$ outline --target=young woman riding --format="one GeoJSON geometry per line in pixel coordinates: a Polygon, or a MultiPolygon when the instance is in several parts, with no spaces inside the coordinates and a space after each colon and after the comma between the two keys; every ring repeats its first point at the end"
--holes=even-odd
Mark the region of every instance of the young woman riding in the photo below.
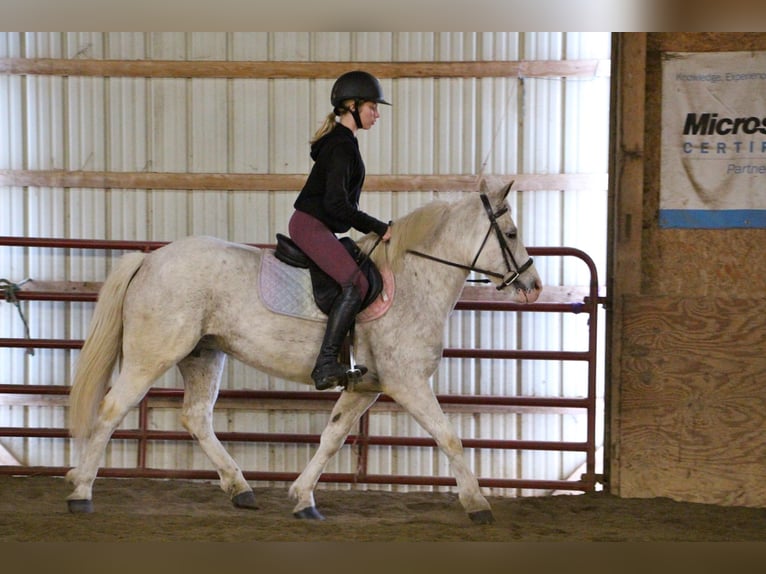
{"type": "Polygon", "coordinates": [[[311,140],[311,157],[315,162],[304,186],[294,204],[295,210],[289,222],[289,236],[315,263],[341,286],[341,292],[330,310],[322,344],[311,375],[318,390],[333,388],[345,382],[350,366],[338,363],[338,356],[343,340],[351,327],[368,291],[367,279],[336,235],[353,228],[362,233],[374,232],[385,242],[391,238],[391,228],[388,224],[360,210],[358,204],[365,176],[365,167],[356,137],[358,129],[369,130],[379,117],[378,104],[392,105],[385,100],[379,81],[372,74],[358,70],[343,74],[333,84],[330,100],[333,110],[311,140]]]}

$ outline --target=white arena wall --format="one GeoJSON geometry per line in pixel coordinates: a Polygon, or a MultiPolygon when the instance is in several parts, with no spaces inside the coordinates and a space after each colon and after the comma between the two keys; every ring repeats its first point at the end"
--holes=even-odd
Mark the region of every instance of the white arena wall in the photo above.
{"type": "MultiPolygon", "coordinates": [[[[510,201],[525,244],[538,247],[568,246],[588,253],[605,279],[610,50],[609,33],[243,33],[30,33],[0,32],[0,157],[0,237],[168,241],[199,233],[241,242],[270,244],[278,232],[285,233],[293,201],[310,166],[307,141],[329,111],[329,91],[335,76],[366,63],[378,74],[393,108],[381,106],[382,116],[373,130],[358,136],[369,176],[361,207],[383,219],[394,219],[431,200],[476,190],[481,176],[495,183],[516,179],[510,201]]],[[[445,358],[432,381],[436,394],[573,398],[584,395],[587,376],[583,364],[554,360],[509,360],[445,358]]],[[[444,331],[447,348],[582,350],[587,348],[587,315],[456,310],[444,331]]],[[[586,416],[568,409],[542,412],[532,407],[447,410],[461,437],[539,441],[581,441],[586,434],[586,416]]],[[[16,284],[29,277],[35,281],[101,282],[122,250],[37,248],[0,245],[0,277],[16,284]]],[[[0,339],[25,337],[21,311],[35,339],[83,339],[94,307],[88,302],[26,301],[0,305],[0,339]]],[[[216,409],[216,431],[320,434],[327,418],[328,405],[282,404],[263,409],[222,400],[216,409]]],[[[578,476],[584,453],[468,448],[466,453],[479,476],[552,480],[578,476]]],[[[0,348],[0,385],[69,385],[78,353],[75,349],[0,348]]],[[[449,476],[446,458],[433,448],[381,445],[368,448],[368,472],[375,474],[449,476]]],[[[0,428],[67,427],[65,396],[36,398],[0,393],[0,428]]],[[[33,466],[72,466],[72,446],[67,438],[0,436],[0,464],[33,466]]],[[[228,449],[243,468],[299,473],[313,452],[314,444],[231,443],[228,449]]],[[[153,441],[147,451],[146,466],[157,469],[213,469],[194,442],[153,441]]],[[[588,268],[570,257],[537,257],[542,280],[556,293],[582,290],[589,282],[588,268]]],[[[307,387],[265,375],[229,360],[221,388],[304,392],[307,387]]],[[[369,435],[426,437],[415,421],[389,403],[379,403],[369,416],[369,435]]],[[[158,401],[149,412],[150,430],[181,430],[177,403],[158,401]]],[[[136,441],[112,439],[103,465],[128,469],[136,464],[136,441]]],[[[358,463],[353,447],[347,447],[328,465],[328,473],[353,473],[358,463]]],[[[449,486],[375,484],[363,488],[450,490],[449,486]]],[[[486,489],[497,495],[533,495],[546,489],[486,489]]],[[[156,384],[161,388],[181,387],[178,373],[172,370],[156,384]]],[[[135,428],[138,412],[130,414],[121,428],[135,428]]],[[[599,365],[599,401],[603,395],[603,373],[599,365]]],[[[324,488],[349,488],[343,484],[323,483],[324,488]]]]}

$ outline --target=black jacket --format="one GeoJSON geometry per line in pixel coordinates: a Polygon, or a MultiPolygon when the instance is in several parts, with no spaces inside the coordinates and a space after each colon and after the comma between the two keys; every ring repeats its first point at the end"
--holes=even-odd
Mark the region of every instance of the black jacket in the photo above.
{"type": "Polygon", "coordinates": [[[354,133],[338,122],[333,130],[311,145],[311,157],[315,162],[304,186],[294,204],[295,208],[319,219],[335,233],[344,233],[352,227],[363,233],[373,231],[381,236],[385,234],[388,225],[358,209],[358,204],[365,176],[365,168],[354,133]]]}

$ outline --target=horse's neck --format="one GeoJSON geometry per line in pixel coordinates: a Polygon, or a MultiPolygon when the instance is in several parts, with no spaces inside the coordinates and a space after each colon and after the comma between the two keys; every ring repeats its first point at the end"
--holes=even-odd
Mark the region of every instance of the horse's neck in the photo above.
{"type": "MultiPolygon", "coordinates": [[[[462,203],[456,204],[435,203],[412,216],[414,220],[410,222],[419,232],[409,233],[407,237],[412,240],[411,249],[458,264],[467,265],[470,261],[464,261],[470,248],[465,245],[466,240],[472,243],[470,223],[475,221],[470,210],[466,209],[462,203]]],[[[468,271],[428,259],[410,253],[405,255],[407,263],[404,267],[402,277],[397,276],[397,288],[401,284],[416,297],[415,304],[419,301],[429,309],[429,316],[433,316],[436,320],[444,320],[452,310],[462,291],[468,271]]]]}
{"type": "MultiPolygon", "coordinates": [[[[453,309],[462,292],[468,273],[464,270],[442,263],[429,260],[414,254],[409,254],[408,264],[404,269],[402,275],[397,277],[397,284],[412,292],[423,307],[429,309],[428,315],[433,317],[435,321],[444,321],[453,309]]],[[[429,246],[427,253],[452,261],[454,253],[447,249],[439,249],[434,246],[429,246]]]]}

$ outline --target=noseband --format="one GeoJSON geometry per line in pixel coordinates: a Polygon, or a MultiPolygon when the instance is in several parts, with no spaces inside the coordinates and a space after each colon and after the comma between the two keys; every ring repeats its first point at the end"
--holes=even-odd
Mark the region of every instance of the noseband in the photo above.
{"type": "Polygon", "coordinates": [[[485,275],[498,278],[502,280],[501,284],[497,286],[497,290],[501,290],[515,283],[524,272],[532,266],[533,258],[528,258],[526,262],[519,267],[508,244],[497,222],[498,218],[507,213],[508,209],[505,205],[494,213],[486,194],[482,193],[480,195],[485,210],[490,221],[490,226],[480,247],[471,264],[467,266],[430,255],[414,250],[410,250],[406,252],[431,260],[470,271],[474,271],[485,275]],[[493,231],[499,243],[505,264],[508,272],[504,274],[476,267],[476,263],[493,231]]]}

